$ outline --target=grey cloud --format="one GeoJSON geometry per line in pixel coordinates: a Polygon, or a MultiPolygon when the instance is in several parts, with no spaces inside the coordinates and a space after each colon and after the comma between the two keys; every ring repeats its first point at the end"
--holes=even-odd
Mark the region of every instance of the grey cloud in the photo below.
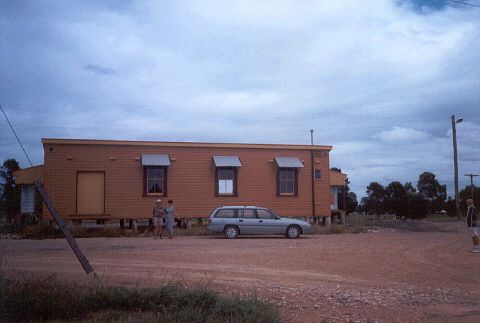
{"type": "Polygon", "coordinates": [[[117,71],[111,68],[105,67],[103,67],[99,65],[92,64],[88,64],[83,67],[85,70],[90,71],[97,74],[102,75],[116,75],[118,74],[117,71]]]}

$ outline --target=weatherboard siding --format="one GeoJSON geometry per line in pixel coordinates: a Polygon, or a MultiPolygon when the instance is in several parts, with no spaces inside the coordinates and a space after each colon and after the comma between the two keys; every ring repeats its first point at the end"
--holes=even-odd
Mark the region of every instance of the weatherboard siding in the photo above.
{"type": "MultiPolygon", "coordinates": [[[[123,145],[94,145],[45,143],[45,185],[60,214],[67,218],[76,216],[77,172],[94,171],[105,172],[105,216],[113,218],[143,218],[150,217],[156,199],[173,199],[179,217],[207,217],[212,209],[221,205],[255,205],[269,207],[283,216],[312,216],[311,152],[305,149],[243,148],[203,147],[171,147],[123,145]],[[169,155],[172,161],[168,169],[168,197],[143,197],[143,168],[141,161],[141,154],[150,154],[169,155]],[[239,156],[242,164],[238,172],[238,197],[215,197],[215,170],[212,155],[227,156],[239,156]],[[304,168],[300,169],[298,177],[298,196],[292,197],[277,196],[276,185],[276,168],[274,158],[279,157],[297,157],[304,162],[304,168]]],[[[315,181],[316,215],[330,215],[330,192],[328,174],[328,151],[315,151],[315,168],[320,168],[325,176],[315,181]]],[[[44,215],[49,216],[48,210],[44,207],[44,215]]]]}

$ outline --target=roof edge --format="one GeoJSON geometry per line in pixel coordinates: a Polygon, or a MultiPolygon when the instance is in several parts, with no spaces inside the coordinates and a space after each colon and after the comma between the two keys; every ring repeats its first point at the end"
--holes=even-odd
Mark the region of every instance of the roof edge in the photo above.
{"type": "Polygon", "coordinates": [[[55,144],[78,145],[100,145],[123,146],[143,146],[166,147],[180,147],[203,148],[237,148],[246,149],[250,148],[265,149],[275,149],[298,150],[312,150],[331,151],[334,147],[323,145],[306,145],[284,144],[262,144],[240,143],[218,143],[196,142],[173,142],[151,141],[140,141],[118,140],[107,140],[85,139],[71,139],[49,138],[42,138],[42,144],[55,144]]]}

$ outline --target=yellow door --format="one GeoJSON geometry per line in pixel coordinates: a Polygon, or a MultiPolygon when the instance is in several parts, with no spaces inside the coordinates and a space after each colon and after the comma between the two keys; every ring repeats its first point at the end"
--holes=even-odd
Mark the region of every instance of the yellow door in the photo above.
{"type": "Polygon", "coordinates": [[[100,215],[104,214],[104,187],[105,183],[104,178],[105,176],[103,172],[79,172],[77,175],[77,215],[100,215]]]}

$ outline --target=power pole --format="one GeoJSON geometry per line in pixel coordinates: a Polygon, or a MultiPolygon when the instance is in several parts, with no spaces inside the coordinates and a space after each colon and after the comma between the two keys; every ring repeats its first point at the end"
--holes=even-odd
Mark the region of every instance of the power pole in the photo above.
{"type": "Polygon", "coordinates": [[[463,175],[466,176],[470,177],[470,179],[471,185],[470,183],[471,189],[471,197],[472,201],[474,198],[474,194],[473,177],[475,177],[480,176],[479,174],[475,174],[469,173],[471,174],[467,174],[463,175]]]}
{"type": "Polygon", "coordinates": [[[459,123],[463,121],[462,117],[461,119],[455,120],[455,116],[453,115],[451,116],[452,128],[453,143],[454,157],[454,181],[455,197],[456,215],[459,220],[460,218],[460,205],[459,201],[458,184],[458,167],[457,150],[456,129],[456,123],[459,123]]]}

